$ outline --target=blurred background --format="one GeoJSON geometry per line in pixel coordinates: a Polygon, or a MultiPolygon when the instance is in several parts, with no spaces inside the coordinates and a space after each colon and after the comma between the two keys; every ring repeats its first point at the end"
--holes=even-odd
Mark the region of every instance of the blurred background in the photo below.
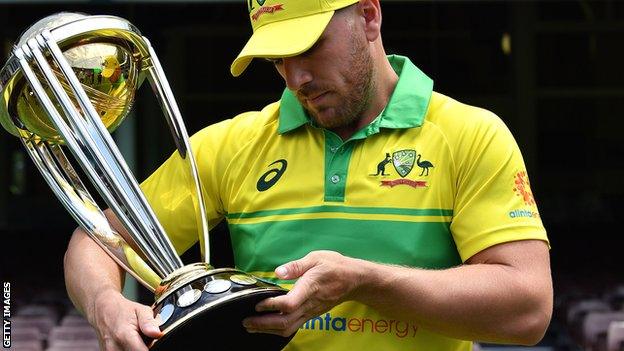
{"type": "MultiPolygon", "coordinates": [[[[552,265],[556,299],[555,314],[547,336],[536,350],[606,350],[608,324],[600,318],[587,322],[595,311],[621,311],[624,298],[623,240],[619,224],[624,208],[624,44],[624,0],[592,1],[382,1],[383,22],[382,33],[387,52],[406,55],[436,82],[433,89],[462,101],[492,110],[506,122],[522,149],[536,199],[551,242],[552,265]]],[[[229,65],[251,33],[245,1],[0,1],[0,51],[3,63],[21,32],[42,17],[61,11],[118,15],[134,23],[152,42],[174,91],[190,133],[244,111],[256,110],[278,99],[284,84],[268,63],[256,62],[237,80],[229,75],[229,65]]],[[[11,282],[12,303],[19,308],[42,304],[54,305],[57,312],[55,323],[42,328],[45,335],[66,316],[75,314],[68,305],[63,283],[63,254],[75,224],[50,191],[16,138],[4,132],[0,133],[0,214],[1,280],[11,282]]],[[[147,176],[173,149],[162,115],[150,89],[146,85],[139,92],[133,114],[115,135],[140,180],[147,176]]],[[[226,226],[220,226],[211,233],[215,266],[232,265],[226,226]]],[[[140,286],[133,294],[149,303],[150,298],[140,286]]],[[[196,249],[184,256],[190,263],[197,260],[196,249]]],[[[31,316],[42,312],[34,308],[31,316]]]]}

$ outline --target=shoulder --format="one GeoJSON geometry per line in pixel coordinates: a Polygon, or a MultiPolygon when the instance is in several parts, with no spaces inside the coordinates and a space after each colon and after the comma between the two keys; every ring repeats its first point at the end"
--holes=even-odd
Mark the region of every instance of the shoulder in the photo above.
{"type": "Polygon", "coordinates": [[[433,91],[427,114],[426,121],[438,125],[448,131],[455,131],[478,130],[483,128],[500,127],[504,127],[504,122],[494,113],[486,109],[463,103],[452,98],[433,91]]]}
{"type": "Polygon", "coordinates": [[[227,119],[204,128],[190,138],[194,148],[209,146],[213,148],[217,146],[239,148],[250,141],[263,135],[268,132],[277,130],[279,115],[280,102],[275,102],[266,106],[261,110],[244,112],[230,119],[227,119]]]}
{"type": "Polygon", "coordinates": [[[522,157],[517,143],[511,132],[501,118],[489,110],[463,103],[438,93],[433,92],[425,122],[433,126],[443,137],[449,149],[454,163],[458,170],[472,167],[477,163],[481,163],[485,166],[495,168],[512,159],[522,163],[522,157]]]}
{"type": "Polygon", "coordinates": [[[487,143],[495,140],[501,143],[515,144],[515,141],[510,131],[502,119],[494,113],[486,109],[463,103],[442,94],[435,92],[432,95],[425,122],[435,125],[446,138],[452,149],[458,150],[471,144],[480,143],[487,143]]]}

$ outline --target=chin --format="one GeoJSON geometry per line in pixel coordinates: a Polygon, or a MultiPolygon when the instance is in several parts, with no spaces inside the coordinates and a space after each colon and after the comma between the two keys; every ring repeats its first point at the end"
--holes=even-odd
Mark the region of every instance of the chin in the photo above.
{"type": "Polygon", "coordinates": [[[327,108],[329,109],[324,109],[320,112],[316,112],[310,115],[317,125],[326,128],[333,128],[337,127],[341,125],[340,119],[336,114],[334,108],[327,108]]]}

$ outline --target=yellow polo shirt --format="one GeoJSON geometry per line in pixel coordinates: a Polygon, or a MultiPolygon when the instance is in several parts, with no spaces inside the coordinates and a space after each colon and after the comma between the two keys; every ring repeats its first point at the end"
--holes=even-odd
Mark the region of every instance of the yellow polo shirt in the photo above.
{"type": "MultiPolygon", "coordinates": [[[[463,104],[433,91],[433,81],[404,57],[390,55],[388,59],[400,78],[387,107],[373,122],[345,141],[332,132],[315,126],[291,92],[285,89],[280,101],[267,106],[261,111],[249,112],[205,128],[192,137],[192,145],[206,195],[208,221],[211,228],[224,218],[228,221],[237,268],[289,287],[295,282],[277,280],[272,271],[280,264],[303,257],[312,250],[333,250],[349,256],[377,262],[433,269],[441,269],[456,266],[482,250],[499,243],[528,239],[548,240],[532,194],[521,154],[513,137],[502,121],[489,111],[463,104]]],[[[411,321],[395,320],[359,303],[350,301],[306,322],[285,350],[471,350],[471,343],[446,337],[421,328],[411,321]]],[[[142,184],[143,189],[178,251],[183,252],[197,241],[195,214],[180,162],[173,156],[142,184]]]]}

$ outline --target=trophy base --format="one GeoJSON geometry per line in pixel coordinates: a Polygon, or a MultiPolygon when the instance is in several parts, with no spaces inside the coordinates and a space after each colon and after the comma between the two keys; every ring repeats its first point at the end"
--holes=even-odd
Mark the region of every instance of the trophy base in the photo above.
{"type": "Polygon", "coordinates": [[[246,317],[259,314],[255,309],[255,305],[263,299],[286,294],[287,290],[268,282],[263,281],[244,272],[234,269],[217,269],[205,271],[195,280],[180,287],[160,298],[152,308],[162,321],[160,328],[164,334],[161,338],[150,341],[149,348],[154,351],[206,349],[214,347],[213,340],[225,340],[232,348],[232,344],[244,348],[250,347],[254,350],[279,351],[293,338],[261,333],[248,333],[242,325],[242,320],[246,317]]]}

